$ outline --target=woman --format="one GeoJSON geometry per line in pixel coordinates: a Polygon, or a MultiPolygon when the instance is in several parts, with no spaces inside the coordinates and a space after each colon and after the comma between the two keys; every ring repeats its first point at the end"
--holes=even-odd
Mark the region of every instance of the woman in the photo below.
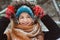
{"type": "Polygon", "coordinates": [[[34,16],[32,11],[29,7],[24,5],[25,6],[20,6],[22,7],[18,8],[16,15],[16,16],[18,20],[18,24],[15,24],[13,21],[15,20],[11,20],[11,25],[12,23],[11,29],[6,32],[6,34],[8,38],[8,40],[43,40],[44,39],[42,31],[39,23],[37,22],[38,23],[34,23],[34,16]],[[9,31],[10,31],[10,32],[9,33],[9,31]]]}
{"type": "MultiPolygon", "coordinates": [[[[35,16],[36,15],[41,15],[39,17],[41,20],[46,26],[50,31],[45,34],[45,40],[55,40],[60,37],[60,29],[57,25],[52,19],[49,15],[45,15],[41,7],[39,6],[35,6],[33,7],[34,11],[35,16]],[[39,11],[36,11],[37,10],[39,11]]],[[[3,34],[8,25],[10,21],[9,18],[12,16],[10,15],[16,13],[14,11],[15,7],[13,6],[9,6],[7,10],[9,11],[6,11],[6,16],[1,18],[0,21],[0,40],[7,40],[7,36],[3,34]]]]}

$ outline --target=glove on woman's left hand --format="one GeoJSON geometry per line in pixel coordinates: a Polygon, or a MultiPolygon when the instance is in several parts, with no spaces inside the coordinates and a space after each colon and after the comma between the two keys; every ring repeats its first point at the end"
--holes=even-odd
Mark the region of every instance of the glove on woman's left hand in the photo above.
{"type": "Polygon", "coordinates": [[[44,12],[43,7],[42,9],[39,5],[35,5],[37,6],[33,7],[34,14],[38,17],[41,18],[45,15],[44,12]]]}

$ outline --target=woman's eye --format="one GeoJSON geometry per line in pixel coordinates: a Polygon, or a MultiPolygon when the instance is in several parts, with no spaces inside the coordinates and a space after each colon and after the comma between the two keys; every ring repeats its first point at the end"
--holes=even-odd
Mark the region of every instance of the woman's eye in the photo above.
{"type": "Polygon", "coordinates": [[[23,19],[25,17],[20,17],[20,19],[23,19]]]}
{"type": "Polygon", "coordinates": [[[30,16],[26,17],[29,18],[30,18],[30,16]]]}

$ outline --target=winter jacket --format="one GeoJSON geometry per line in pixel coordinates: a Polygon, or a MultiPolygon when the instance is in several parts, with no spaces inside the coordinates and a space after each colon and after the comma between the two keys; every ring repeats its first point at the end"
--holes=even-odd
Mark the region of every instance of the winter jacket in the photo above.
{"type": "MultiPolygon", "coordinates": [[[[45,15],[45,16],[41,18],[41,20],[44,24],[49,30],[49,32],[46,32],[45,35],[45,40],[55,40],[60,37],[60,28],[58,26],[52,19],[49,15],[45,15]]],[[[5,29],[6,29],[10,21],[10,20],[4,17],[3,16],[0,20],[0,40],[7,40],[7,37],[4,33],[5,29]]]]}

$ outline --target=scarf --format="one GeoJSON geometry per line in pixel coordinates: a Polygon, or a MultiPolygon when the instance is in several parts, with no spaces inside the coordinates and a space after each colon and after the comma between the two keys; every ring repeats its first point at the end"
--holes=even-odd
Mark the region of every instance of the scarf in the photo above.
{"type": "MultiPolygon", "coordinates": [[[[18,24],[19,28],[16,28],[16,25],[15,28],[12,28],[12,34],[14,34],[20,38],[21,39],[26,40],[24,39],[28,40],[26,39],[30,40],[37,36],[40,32],[41,30],[39,26],[37,25],[39,24],[34,24],[36,25],[28,26],[29,27],[33,27],[29,29],[28,27],[29,30],[27,32],[26,29],[24,30],[20,28],[25,26],[19,25],[18,24]]],[[[25,27],[27,27],[26,25],[25,27]]],[[[11,36],[12,36],[12,35],[11,34],[11,36]]],[[[12,38],[13,40],[13,37],[12,38]]],[[[14,39],[15,39],[15,38],[14,37],[14,39]]]]}
{"type": "Polygon", "coordinates": [[[15,25],[12,23],[14,27],[12,27],[10,33],[10,37],[11,39],[9,40],[39,40],[35,37],[41,33],[41,29],[39,23],[27,26],[24,26],[19,24],[15,25]]]}

